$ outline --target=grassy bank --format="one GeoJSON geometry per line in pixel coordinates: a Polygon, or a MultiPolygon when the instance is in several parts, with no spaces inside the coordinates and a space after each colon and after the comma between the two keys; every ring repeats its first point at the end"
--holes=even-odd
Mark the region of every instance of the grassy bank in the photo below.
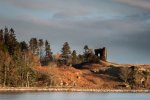
{"type": "Polygon", "coordinates": [[[146,89],[140,90],[131,90],[123,89],[125,90],[117,89],[86,89],[84,88],[85,89],[73,88],[67,88],[69,87],[65,88],[56,88],[52,87],[50,88],[42,87],[44,88],[40,87],[42,88],[36,87],[28,87],[30,88],[24,87],[16,87],[18,88],[14,87],[16,88],[12,87],[8,87],[6,88],[2,87],[1,89],[0,87],[0,92],[102,92],[106,93],[104,92],[108,93],[107,92],[126,93],[130,92],[133,93],[150,93],[150,90],[144,90],[146,89]]]}

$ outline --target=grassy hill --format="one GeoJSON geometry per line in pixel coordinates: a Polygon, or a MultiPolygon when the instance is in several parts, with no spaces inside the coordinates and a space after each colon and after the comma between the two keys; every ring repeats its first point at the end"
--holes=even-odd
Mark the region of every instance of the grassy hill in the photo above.
{"type": "MultiPolygon", "coordinates": [[[[96,88],[103,89],[131,89],[131,86],[129,86],[129,83],[125,82],[122,80],[121,80],[119,75],[120,73],[121,68],[131,68],[129,67],[134,65],[128,64],[116,64],[108,62],[103,62],[100,64],[95,64],[89,63],[81,64],[80,67],[74,66],[76,67],[61,65],[63,66],[56,66],[55,64],[51,64],[48,66],[38,66],[34,67],[34,71],[35,70],[43,75],[43,79],[39,79],[38,84],[40,86],[47,86],[64,87],[83,88],[87,88],[98,89],[96,88]],[[46,81],[43,81],[44,80],[46,81]]],[[[141,85],[140,86],[140,82],[139,82],[139,86],[133,87],[139,89],[144,88],[148,89],[150,85],[150,78],[148,77],[145,84],[147,86],[145,87],[141,85]]],[[[136,66],[140,72],[142,70],[148,70],[149,72],[150,66],[150,65],[136,65],[136,66]]],[[[140,77],[138,75],[138,77],[140,81],[140,77]]],[[[40,77],[42,77],[41,75],[40,77]]]]}

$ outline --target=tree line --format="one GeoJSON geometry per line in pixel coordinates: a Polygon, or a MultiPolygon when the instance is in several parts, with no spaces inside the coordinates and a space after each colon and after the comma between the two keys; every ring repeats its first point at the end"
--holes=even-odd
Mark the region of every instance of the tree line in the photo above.
{"type": "Polygon", "coordinates": [[[2,29],[0,29],[0,86],[26,86],[26,87],[35,85],[37,81],[39,76],[37,72],[34,70],[34,66],[39,66],[37,65],[45,66],[52,62],[56,63],[58,65],[65,65],[69,66],[86,62],[94,62],[98,63],[99,61],[98,57],[94,55],[94,53],[92,49],[88,49],[90,48],[86,45],[84,47],[84,53],[82,54],[77,55],[76,51],[74,49],[72,52],[68,42],[66,42],[64,43],[62,48],[61,49],[61,54],[59,58],[57,59],[55,58],[53,53],[52,53],[50,44],[48,40],[39,39],[35,38],[31,38],[29,42],[30,43],[27,43],[24,41],[19,42],[16,37],[15,30],[12,28],[9,29],[6,27],[2,29]]]}

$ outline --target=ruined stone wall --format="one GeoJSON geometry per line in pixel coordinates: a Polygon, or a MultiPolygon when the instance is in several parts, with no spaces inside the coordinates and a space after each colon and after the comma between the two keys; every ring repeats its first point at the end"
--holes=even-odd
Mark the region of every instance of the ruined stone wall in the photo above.
{"type": "Polygon", "coordinates": [[[107,51],[106,47],[102,47],[104,48],[95,49],[95,55],[99,57],[101,59],[99,60],[106,61],[107,61],[107,51]]]}

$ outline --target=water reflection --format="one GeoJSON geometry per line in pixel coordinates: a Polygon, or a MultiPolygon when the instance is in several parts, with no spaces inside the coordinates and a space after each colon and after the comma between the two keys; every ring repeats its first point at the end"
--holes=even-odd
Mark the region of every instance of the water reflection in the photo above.
{"type": "Polygon", "coordinates": [[[146,93],[92,93],[88,92],[90,93],[84,92],[34,92],[32,93],[28,92],[26,93],[0,93],[0,100],[149,100],[150,98],[150,94],[146,93]]]}

